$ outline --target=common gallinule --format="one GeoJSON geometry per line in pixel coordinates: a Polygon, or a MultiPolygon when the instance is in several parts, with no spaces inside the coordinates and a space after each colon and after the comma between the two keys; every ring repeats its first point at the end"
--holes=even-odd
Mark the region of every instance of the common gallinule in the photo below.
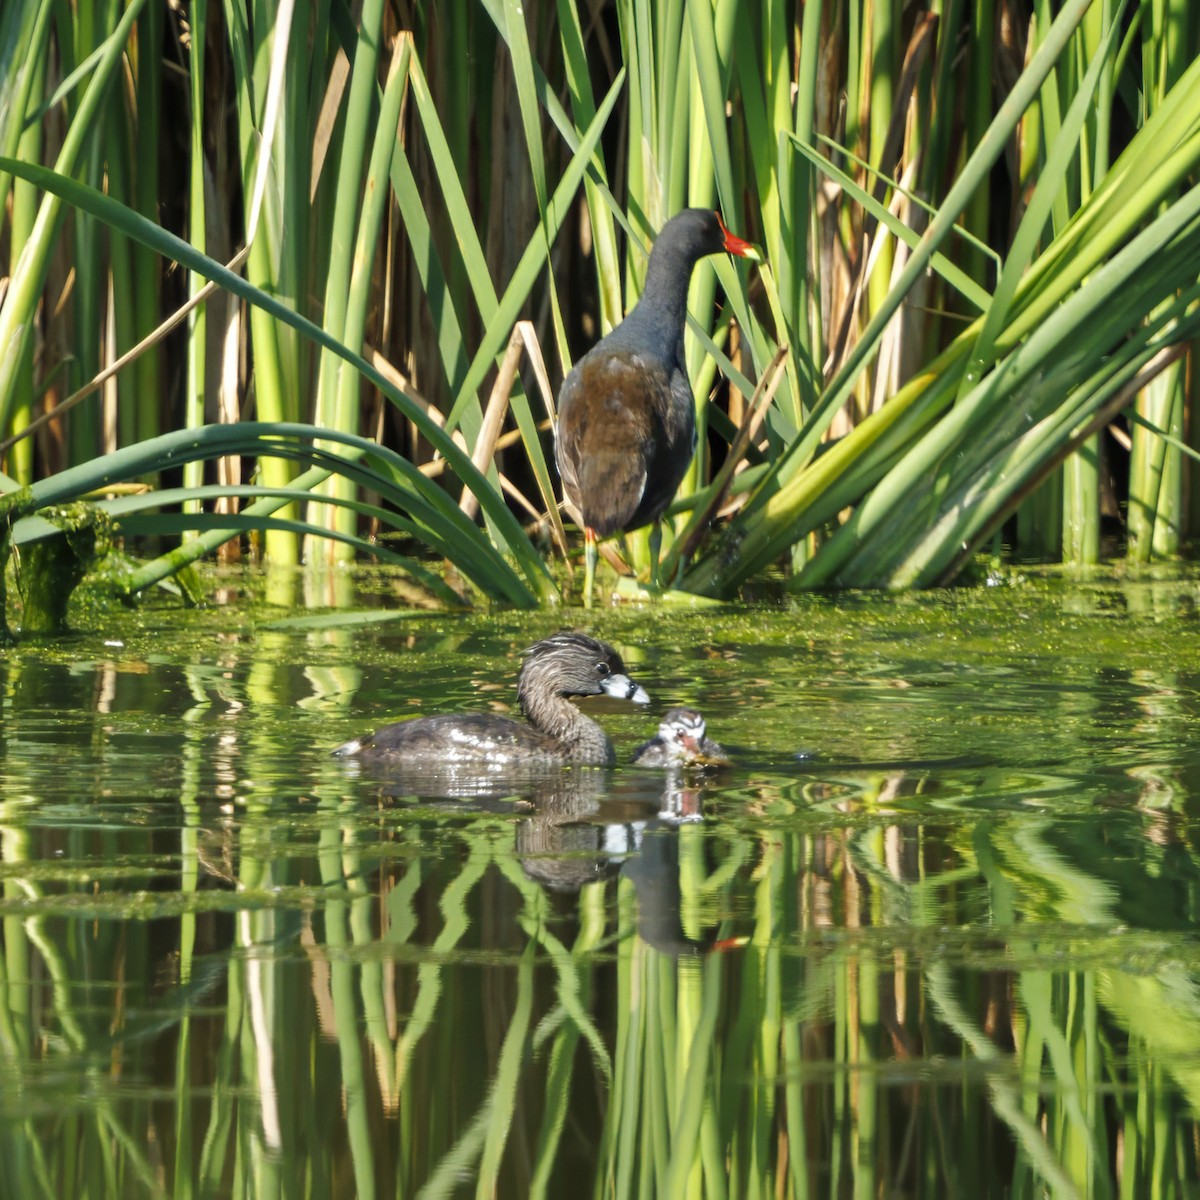
{"type": "Polygon", "coordinates": [[[636,703],[648,703],[647,693],[630,679],[620,657],[611,646],[580,633],[561,633],[534,644],[526,651],[518,681],[518,702],[527,723],[494,714],[444,714],[393,724],[336,748],[332,754],[403,766],[417,764],[487,768],[542,764],[615,765],[615,757],[611,741],[598,724],[569,702],[568,697],[604,694],[636,703]]]}
{"type": "Polygon", "coordinates": [[[585,604],[591,604],[597,539],[656,522],[672,500],[693,456],[696,441],[694,401],[683,355],[687,292],[692,271],[698,259],[721,251],[757,260],[759,255],[751,244],[728,232],[716,211],[692,207],[677,214],[666,223],[652,248],[642,296],[623,322],[577,362],[559,390],[556,459],[566,496],[578,512],[584,528],[586,549],[585,604]]]}
{"type": "Polygon", "coordinates": [[[706,736],[706,719],[697,711],[691,708],[677,707],[666,711],[655,736],[635,751],[631,761],[636,766],[656,768],[703,767],[718,767],[730,765],[723,747],[706,736]]]}

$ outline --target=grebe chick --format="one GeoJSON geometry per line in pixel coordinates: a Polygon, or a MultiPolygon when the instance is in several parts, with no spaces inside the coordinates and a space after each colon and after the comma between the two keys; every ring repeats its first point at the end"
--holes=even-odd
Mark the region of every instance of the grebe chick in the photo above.
{"type": "Polygon", "coordinates": [[[656,736],[636,750],[632,759],[633,765],[653,768],[716,767],[729,766],[729,760],[723,748],[716,742],[706,736],[706,721],[699,712],[690,708],[678,707],[667,710],[659,726],[656,736]]]}

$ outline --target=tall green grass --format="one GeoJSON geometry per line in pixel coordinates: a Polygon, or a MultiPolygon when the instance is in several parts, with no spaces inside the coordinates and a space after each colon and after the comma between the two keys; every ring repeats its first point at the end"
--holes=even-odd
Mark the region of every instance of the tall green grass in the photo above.
{"type": "MultiPolygon", "coordinates": [[[[763,243],[767,264],[755,273],[718,255],[694,274],[686,349],[702,440],[676,506],[677,544],[664,549],[679,588],[722,597],[779,563],[798,586],[919,586],[954,578],[981,546],[1087,564],[1118,534],[1134,563],[1178,553],[1190,537],[1195,256],[1200,26],[1186,0],[1034,0],[1007,6],[856,0],[844,5],[687,0],[664,4],[367,3],[353,25],[343,5],[135,2],[111,14],[60,10],[45,0],[0,16],[0,215],[8,278],[0,314],[0,464],[8,491],[78,468],[76,496],[88,498],[107,476],[104,457],[175,431],[196,430],[202,451],[187,466],[141,454],[141,476],[188,538],[177,548],[126,536],[124,548],[151,557],[124,577],[135,590],[252,531],[269,562],[314,564],[356,557],[384,528],[371,481],[302,471],[290,454],[271,454],[269,428],[300,425],[381,441],[483,521],[469,530],[448,516],[401,534],[410,562],[454,545],[465,597],[538,604],[559,594],[535,547],[558,500],[545,412],[518,374],[484,406],[518,320],[531,319],[551,384],[636,301],[654,231],[685,204],[720,207],[732,228],[763,243]],[[523,594],[459,560],[501,555],[537,580],[523,594]],[[218,453],[204,426],[258,421],[263,443],[218,453]],[[749,399],[782,348],[783,376],[749,437],[749,399]],[[241,292],[217,270],[245,247],[241,292]],[[206,278],[227,293],[208,296],[167,332],[206,278]],[[706,542],[688,513],[720,509],[706,542]]],[[[648,569],[646,538],[630,537],[626,560],[648,569]]]]}

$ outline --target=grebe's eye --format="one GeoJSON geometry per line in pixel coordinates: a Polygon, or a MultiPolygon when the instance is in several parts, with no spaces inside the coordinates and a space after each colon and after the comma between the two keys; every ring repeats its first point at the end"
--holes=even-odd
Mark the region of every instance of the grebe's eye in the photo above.
{"type": "Polygon", "coordinates": [[[606,677],[611,673],[610,668],[606,662],[601,661],[596,664],[596,672],[601,678],[606,677]]]}

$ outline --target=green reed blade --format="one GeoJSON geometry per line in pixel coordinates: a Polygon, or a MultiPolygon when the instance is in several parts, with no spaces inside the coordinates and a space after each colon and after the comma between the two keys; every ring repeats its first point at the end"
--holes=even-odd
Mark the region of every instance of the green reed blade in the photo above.
{"type": "MultiPolygon", "coordinates": [[[[464,382],[446,420],[446,429],[453,430],[468,405],[478,403],[476,391],[509,340],[515,323],[534,283],[546,260],[547,238],[539,231],[530,241],[487,327],[464,382]]],[[[622,88],[625,72],[620,72],[601,105],[595,118],[563,174],[547,206],[548,227],[556,232],[562,223],[622,88]]],[[[548,509],[555,504],[554,489],[541,444],[536,417],[524,396],[515,388],[510,399],[519,430],[544,503],[548,509]]]]}
{"type": "MultiPolygon", "coordinates": [[[[36,3],[6,5],[0,16],[0,156],[15,157],[25,130],[31,99],[42,87],[36,82],[44,70],[46,40],[50,31],[53,0],[41,0],[36,3]]],[[[6,172],[0,172],[0,214],[6,210],[12,179],[6,172]]]]}
{"type": "Polygon", "coordinates": [[[526,1057],[533,998],[534,971],[537,942],[531,939],[527,944],[517,968],[517,991],[511,1018],[501,1048],[499,1060],[489,1099],[490,1114],[477,1177],[476,1196],[481,1200],[486,1200],[496,1194],[501,1161],[516,1112],[518,1087],[526,1057]]]}
{"type": "MultiPolygon", "coordinates": [[[[351,276],[355,264],[356,236],[369,237],[369,231],[360,228],[359,213],[363,192],[363,175],[367,158],[367,134],[374,127],[376,131],[375,145],[385,144],[390,149],[395,137],[395,121],[385,124],[375,120],[376,74],[384,8],[383,0],[364,0],[359,36],[354,51],[342,138],[338,147],[337,175],[323,305],[323,328],[337,341],[346,342],[358,350],[358,341],[346,336],[347,313],[351,303],[351,276]]],[[[339,367],[338,357],[326,349],[321,352],[314,423],[353,431],[338,422],[337,386],[339,367]]],[[[397,75],[393,65],[387,85],[396,89],[394,103],[397,114],[404,75],[397,75]]],[[[360,310],[365,312],[365,298],[359,295],[360,310]]],[[[373,252],[374,240],[372,236],[365,250],[373,252]]]]}
{"type": "MultiPolygon", "coordinates": [[[[62,215],[62,198],[52,192],[44,198],[34,226],[0,307],[0,345],[6,349],[0,356],[0,433],[7,431],[11,420],[16,374],[21,358],[20,350],[32,327],[32,317],[40,299],[62,215]]],[[[104,41],[104,51],[97,62],[94,74],[66,132],[55,166],[56,173],[64,178],[73,174],[85,149],[96,134],[95,122],[102,112],[102,105],[134,24],[147,0],[131,0],[114,30],[104,41]]],[[[13,159],[0,156],[0,174],[21,175],[13,159]]],[[[19,164],[22,169],[31,168],[31,164],[19,164]]]]}
{"type": "MultiPolygon", "coordinates": [[[[329,334],[177,238],[100,193],[43,168],[12,162],[12,171],[127,234],[213,280],[242,299],[288,325],[313,342],[330,349],[359,370],[416,425],[463,482],[478,496],[480,503],[502,529],[533,592],[525,592],[524,600],[511,596],[515,603],[532,603],[534,596],[548,596],[554,587],[542,561],[507,506],[448,435],[422,409],[361,357],[336,341],[329,334]]],[[[200,541],[181,550],[193,560],[203,552],[200,541]]],[[[0,169],[12,161],[0,159],[0,169]]],[[[470,537],[479,539],[478,529],[470,537]]]]}
{"type": "MultiPolygon", "coordinates": [[[[350,263],[346,297],[341,312],[341,332],[334,335],[345,344],[358,350],[363,345],[371,296],[374,261],[388,196],[386,182],[394,148],[412,43],[410,37],[400,37],[394,46],[369,162],[350,263]]],[[[330,357],[333,384],[332,427],[353,432],[364,424],[359,409],[361,386],[357,373],[330,357]]],[[[347,508],[335,506],[323,521],[318,507],[317,524],[330,523],[348,535],[354,533],[354,516],[347,508]]],[[[333,478],[328,494],[348,498],[348,484],[333,478]]],[[[349,553],[331,554],[333,560],[349,561],[349,553]]],[[[326,309],[326,327],[338,316],[336,308],[332,316],[326,309]]],[[[341,185],[349,177],[339,171],[339,199],[341,185]]],[[[346,186],[358,189],[358,178],[346,186]]],[[[321,397],[318,391],[317,412],[321,412],[321,397]]],[[[373,78],[367,83],[373,91],[373,78]]]]}
{"type": "MultiPolygon", "coordinates": [[[[469,401],[477,401],[475,393],[507,343],[516,320],[534,282],[545,263],[546,241],[540,231],[529,243],[503,295],[488,318],[482,341],[472,361],[468,375],[447,417],[447,428],[456,428],[469,401]]],[[[625,75],[622,70],[614,82],[561,178],[546,207],[555,231],[559,227],[587,168],[592,154],[623,86],[625,75]]]]}
{"type": "Polygon", "coordinates": [[[442,603],[452,608],[464,607],[462,598],[441,579],[411,558],[394,552],[379,543],[335,530],[325,530],[309,521],[249,515],[243,513],[175,513],[130,515],[115,522],[115,529],[123,535],[153,537],[177,535],[187,531],[199,531],[253,532],[269,529],[276,529],[305,536],[323,536],[343,542],[354,552],[401,568],[427,589],[442,603]]]}
{"type": "MultiPolygon", "coordinates": [[[[900,581],[919,562],[928,563],[928,557],[935,544],[943,558],[959,550],[961,541],[950,541],[950,528],[977,521],[1021,485],[1022,477],[1002,455],[983,469],[985,476],[993,481],[986,506],[963,509],[954,503],[955,491],[949,490],[937,499],[946,507],[946,515],[941,522],[935,522],[933,514],[928,515],[929,528],[924,530],[917,540],[920,548],[892,543],[892,552],[886,555],[890,563],[896,563],[907,554],[911,554],[906,571],[899,571],[893,586],[901,586],[900,581]]],[[[1013,397],[1008,403],[1016,405],[1012,423],[1017,425],[1026,409],[1021,407],[1022,385],[1014,378],[1012,390],[994,390],[987,381],[931,433],[928,439],[932,442],[949,434],[941,425],[953,425],[967,418],[967,411],[986,412],[978,406],[987,396],[1013,397]]],[[[1127,343],[1120,354],[1105,359],[1103,342],[1093,354],[1092,364],[1103,364],[1105,373],[1124,371],[1131,377],[1137,368],[1153,354],[1152,348],[1138,349],[1139,343],[1127,343]],[[1142,362],[1130,361],[1139,353],[1142,362]]],[[[1031,428],[1038,454],[1051,457],[1064,444],[1086,413],[1077,413],[1072,407],[1054,434],[1039,425],[1031,428]]],[[[1043,394],[1052,402],[1060,395],[1067,396],[1067,402],[1071,403],[1070,389],[1051,373],[1036,389],[1027,392],[1030,399],[1043,394]]],[[[1119,376],[1112,376],[1109,388],[1097,390],[1085,389],[1087,411],[1099,407],[1114,387],[1119,376]]],[[[1055,348],[1047,340],[1039,347],[1031,347],[1029,360],[1021,360],[1034,372],[1038,354],[1055,354],[1055,348]]],[[[864,552],[857,558],[858,566],[851,565],[850,571],[865,570],[870,558],[869,552],[864,552]]],[[[877,546],[889,535],[878,527],[873,535],[877,546]]],[[[845,552],[849,548],[840,531],[833,541],[839,541],[839,550],[845,552]]],[[[1072,372],[1087,373],[1088,365],[1081,364],[1072,366],[1072,372]]],[[[893,471],[893,478],[898,479],[901,468],[900,463],[893,471]]],[[[1119,319],[1114,324],[1118,336],[1122,327],[1119,319]]],[[[874,505],[876,496],[872,496],[867,504],[874,505]]],[[[911,459],[906,469],[911,469],[911,459]]]]}
{"type": "MultiPolygon", "coordinates": [[[[981,140],[903,270],[886,303],[877,310],[840,371],[817,404],[802,435],[785,452],[776,463],[775,474],[781,482],[787,482],[811,457],[820,439],[848,397],[859,374],[906,293],[926,267],[934,252],[952,229],[959,212],[1003,150],[1010,133],[1070,37],[1090,0],[1068,0],[1048,33],[1047,38],[1001,106],[986,136],[981,140]]],[[[730,536],[741,537],[740,531],[774,489],[764,485],[758,498],[735,520],[730,536]]]]}
{"type": "MultiPolygon", "coordinates": [[[[930,216],[937,215],[937,207],[924,199],[921,194],[903,186],[901,182],[881,173],[871,164],[831,138],[819,133],[814,139],[835,152],[876,180],[884,182],[889,189],[902,195],[914,206],[930,216]]],[[[954,235],[971,247],[981,256],[988,259],[998,275],[1003,263],[1001,257],[989,244],[959,223],[954,225],[954,235]]],[[[979,294],[988,294],[976,284],[979,294]]]]}
{"type": "MultiPolygon", "coordinates": [[[[546,255],[549,262],[553,239],[558,230],[551,224],[548,208],[546,157],[541,134],[541,120],[533,68],[533,58],[526,27],[525,7],[521,0],[504,0],[504,35],[511,55],[514,78],[534,190],[542,230],[546,239],[546,255]]],[[[547,286],[551,310],[551,324],[561,360],[566,368],[570,361],[570,353],[560,305],[554,271],[547,271],[547,286]]]]}
{"type": "Polygon", "coordinates": [[[392,188],[435,328],[440,359],[449,389],[457,394],[469,369],[465,337],[445,268],[437,248],[419,189],[403,147],[398,147],[391,161],[390,177],[392,188]]]}
{"type": "MultiPolygon", "coordinates": [[[[188,240],[201,253],[207,252],[207,210],[204,179],[205,159],[202,118],[204,105],[205,53],[208,23],[208,0],[190,0],[188,18],[191,31],[189,66],[190,103],[189,148],[188,240]]],[[[207,383],[208,305],[200,305],[188,316],[186,350],[187,357],[183,422],[187,428],[196,428],[203,424],[207,383]]],[[[203,480],[203,465],[197,461],[185,468],[183,479],[185,486],[197,487],[203,480]]],[[[188,296],[192,299],[204,286],[204,279],[195,272],[188,272],[188,296]]],[[[198,502],[189,502],[192,508],[184,510],[198,511],[198,502]]]]}
{"type": "MultiPolygon", "coordinates": [[[[618,254],[614,221],[611,212],[605,205],[599,188],[589,172],[583,181],[587,198],[600,294],[600,325],[602,334],[608,332],[620,321],[622,314],[618,254]]],[[[558,0],[557,7],[567,80],[575,123],[580,128],[587,128],[595,117],[595,102],[590,80],[590,70],[577,5],[570,0],[558,0]]],[[[602,183],[606,177],[602,153],[599,147],[593,167],[602,183]]],[[[544,74],[539,85],[535,74],[539,97],[544,105],[547,95],[544,74]]]]}
{"type": "MultiPolygon", "coordinates": [[[[290,51],[294,54],[291,36],[295,4],[290,0],[268,6],[251,25],[246,7],[235,0],[223,0],[225,26],[233,68],[231,83],[235,104],[243,201],[246,207],[245,236],[248,246],[246,272],[248,283],[276,296],[297,296],[298,283],[295,264],[304,225],[298,218],[296,189],[282,186],[275,147],[283,124],[279,117],[290,51]],[[291,236],[281,237],[285,226],[291,236]]],[[[267,420],[298,420],[300,410],[299,365],[294,361],[297,349],[293,332],[260,307],[252,306],[248,312],[249,340],[253,355],[257,415],[267,420]]],[[[276,531],[267,537],[266,556],[277,565],[295,565],[300,559],[300,547],[294,536],[276,531]]],[[[282,487],[290,481],[290,468],[284,461],[267,456],[259,467],[270,484],[282,487]]]]}
{"type": "MultiPolygon", "coordinates": [[[[1112,317],[1112,336],[1119,336],[1127,325],[1114,305],[1143,275],[1146,287],[1169,286],[1176,281],[1163,277],[1165,268],[1145,269],[1147,246],[1169,242],[1171,229],[1181,230],[1200,217],[1200,189],[1195,189],[1190,204],[1177,204],[1093,277],[1089,287],[1077,293],[1045,321],[1037,333],[1014,352],[1005,367],[992,373],[893,468],[888,477],[856,511],[850,521],[821,551],[825,571],[834,562],[853,553],[862,569],[870,570],[864,535],[877,524],[897,495],[909,493],[918,481],[928,479],[928,461],[941,461],[942,453],[988,410],[998,411],[1021,395],[1026,380],[1057,358],[1066,331],[1080,328],[1079,322],[1095,324],[1106,317],[1112,317]]],[[[1093,360],[1098,361],[1109,348],[1098,328],[1088,345],[1093,360]]],[[[1081,360],[1059,369],[1087,373],[1087,363],[1081,360]]],[[[1054,380],[1056,390],[1066,390],[1060,380],[1054,380]]],[[[838,576],[846,576],[846,569],[839,569],[838,576]]],[[[874,533],[885,537],[880,527],[874,533]]]]}
{"type": "Polygon", "coordinates": [[[996,338],[1009,319],[1020,282],[1032,262],[1052,208],[1059,197],[1084,123],[1101,81],[1105,64],[1113,46],[1125,0],[1121,0],[1116,20],[1109,28],[1049,147],[1035,190],[1012,242],[968,365],[959,386],[960,399],[993,360],[996,338]]]}
{"type": "MultiPolygon", "coordinates": [[[[847,174],[814,150],[789,133],[789,141],[801,155],[839,185],[848,194],[909,248],[914,249],[922,238],[893,214],[869,192],[860,186],[847,174]]],[[[943,254],[934,252],[930,258],[930,265],[939,274],[980,312],[986,312],[994,300],[992,295],[943,254]]]]}
{"type": "MultiPolygon", "coordinates": [[[[1176,89],[1168,96],[1163,108],[1171,113],[1140,130],[1118,162],[1140,161],[1147,169],[1139,189],[1117,189],[1110,181],[1118,170],[1111,171],[1063,235],[1037,260],[1020,286],[1007,327],[997,339],[997,352],[1004,352],[1042,327],[1083,279],[1093,274],[1148,214],[1170,194],[1189,166],[1200,159],[1200,136],[1187,134],[1198,109],[1193,91],[1176,98],[1176,89]],[[1091,218],[1092,205],[1106,209],[1108,222],[1100,227],[1091,218]],[[1093,229],[1091,237],[1080,237],[1075,230],[1093,229]],[[1114,209],[1115,198],[1124,202],[1124,209],[1114,209]]],[[[838,509],[813,509],[821,485],[840,478],[830,473],[835,462],[844,462],[915,424],[918,429],[927,426],[947,401],[947,385],[957,388],[961,363],[973,343],[977,327],[972,327],[910,382],[882,409],[780,491],[771,492],[771,476],[760,489],[761,516],[750,512],[736,518],[728,533],[689,573],[684,587],[710,594],[727,590],[838,509]]]]}
{"type": "MultiPolygon", "coordinates": [[[[355,42],[341,137],[336,144],[337,169],[328,239],[322,325],[337,340],[357,350],[361,350],[371,289],[375,251],[387,195],[385,181],[396,138],[410,39],[402,37],[394,46],[381,105],[377,109],[377,75],[384,6],[382,0],[365,0],[361,13],[358,34],[355,42]],[[368,132],[375,131],[368,164],[368,132]]],[[[359,378],[329,350],[319,355],[313,422],[353,433],[361,427],[359,378]]],[[[345,507],[316,505],[311,518],[315,524],[351,534],[354,517],[345,507]]],[[[308,560],[347,561],[351,557],[348,545],[335,538],[320,550],[309,547],[308,560]]],[[[317,489],[325,495],[345,495],[348,484],[334,477],[317,489]]]]}

